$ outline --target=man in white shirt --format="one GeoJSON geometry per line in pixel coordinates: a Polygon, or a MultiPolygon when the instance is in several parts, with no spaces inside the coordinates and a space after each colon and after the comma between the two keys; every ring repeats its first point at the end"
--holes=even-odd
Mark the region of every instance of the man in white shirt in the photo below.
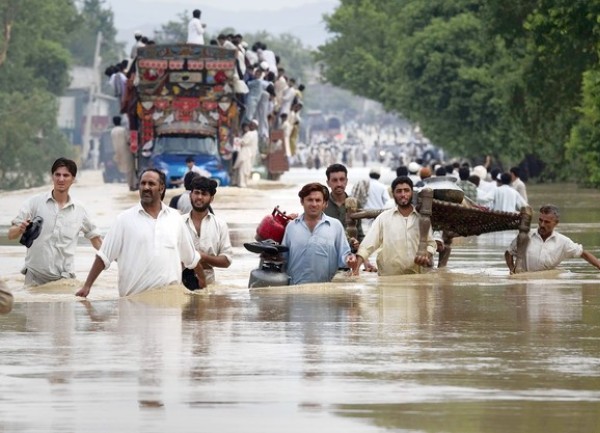
{"type": "Polygon", "coordinates": [[[74,258],[80,231],[88,238],[95,249],[99,249],[102,243],[99,231],[90,219],[84,206],[71,198],[69,191],[76,178],[77,167],[74,161],[64,158],[58,158],[53,164],[51,171],[53,183],[53,190],[33,196],[23,205],[8,231],[8,239],[14,239],[23,235],[34,217],[39,217],[43,218],[42,228],[38,237],[27,250],[24,267],[21,272],[25,275],[25,287],[39,285],[65,278],[75,278],[74,258]]]}
{"type": "Polygon", "coordinates": [[[413,183],[409,177],[396,177],[391,186],[396,206],[381,213],[375,220],[360,245],[357,255],[357,267],[355,273],[357,274],[360,267],[377,249],[381,248],[376,260],[379,275],[396,275],[418,273],[422,273],[424,268],[433,266],[433,255],[437,247],[430,227],[427,238],[427,253],[419,255],[420,230],[419,225],[420,216],[412,204],[413,196],[413,183]]]}
{"type": "Polygon", "coordinates": [[[509,172],[511,176],[511,185],[523,198],[527,203],[528,200],[525,183],[520,179],[520,169],[517,167],[511,167],[509,172]]]}
{"type": "MultiPolygon", "coordinates": [[[[559,222],[559,209],[554,205],[549,204],[541,207],[539,211],[538,230],[529,232],[529,240],[527,248],[524,267],[525,271],[537,271],[553,269],[559,265],[565,259],[577,257],[581,257],[593,266],[600,269],[600,261],[592,254],[584,250],[581,244],[577,244],[567,237],[553,230],[559,222]]],[[[505,260],[511,274],[515,273],[515,261],[514,259],[517,255],[517,239],[515,238],[512,242],[509,248],[505,253],[505,260]]]]}
{"type": "Polygon", "coordinates": [[[239,141],[240,149],[236,161],[234,165],[234,169],[237,170],[238,184],[239,187],[243,188],[247,187],[247,184],[251,177],[255,157],[258,151],[258,134],[257,129],[258,123],[255,119],[242,126],[244,132],[239,141]]]}
{"type": "Polygon", "coordinates": [[[206,24],[201,23],[200,19],[201,15],[201,11],[197,9],[193,11],[193,17],[188,24],[188,29],[187,44],[197,44],[204,45],[204,35],[206,24]]]}
{"type": "Polygon", "coordinates": [[[227,268],[231,265],[233,253],[227,223],[209,211],[217,189],[217,181],[199,177],[192,181],[191,192],[192,211],[183,217],[194,243],[194,247],[200,254],[206,278],[206,284],[215,283],[214,268],[227,268]]]}
{"type": "Polygon", "coordinates": [[[522,206],[527,206],[527,202],[522,197],[515,189],[510,186],[511,176],[509,173],[502,173],[500,176],[500,185],[495,191],[492,209],[496,211],[513,212],[519,212],[522,206]]]}
{"type": "Polygon", "coordinates": [[[174,284],[181,283],[182,264],[189,269],[194,269],[200,288],[206,287],[206,283],[203,268],[200,259],[200,254],[196,251],[190,234],[178,212],[162,203],[166,187],[165,174],[156,168],[148,168],[141,174],[139,187],[140,203],[121,213],[109,231],[101,248],[98,252],[83,287],[75,294],[87,298],[93,284],[102,271],[108,268],[113,261],[117,261],[119,269],[118,285],[120,296],[127,296],[143,292],[149,289],[174,284]]]}

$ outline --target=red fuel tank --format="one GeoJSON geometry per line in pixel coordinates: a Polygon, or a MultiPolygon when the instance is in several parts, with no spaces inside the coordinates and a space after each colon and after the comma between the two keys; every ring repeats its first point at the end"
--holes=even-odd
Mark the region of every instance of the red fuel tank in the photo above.
{"type": "Polygon", "coordinates": [[[256,231],[256,240],[259,241],[270,239],[280,244],[283,238],[286,226],[291,219],[289,216],[279,210],[279,206],[276,206],[271,215],[267,215],[260,223],[256,231]]]}

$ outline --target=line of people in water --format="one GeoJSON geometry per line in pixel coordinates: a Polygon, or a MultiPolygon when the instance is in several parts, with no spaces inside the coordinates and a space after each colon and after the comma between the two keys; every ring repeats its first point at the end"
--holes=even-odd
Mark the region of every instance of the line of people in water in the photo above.
{"type": "MultiPolygon", "coordinates": [[[[75,278],[74,260],[79,234],[83,233],[97,251],[94,262],[82,287],[75,295],[87,297],[97,277],[116,260],[119,264],[118,288],[121,296],[128,296],[151,288],[182,283],[182,268],[188,269],[198,288],[204,288],[214,281],[214,267],[226,268],[231,265],[233,256],[227,223],[212,212],[211,206],[217,192],[217,182],[200,175],[190,176],[188,212],[183,213],[163,203],[166,190],[164,173],[154,168],[144,169],[139,178],[139,203],[120,214],[104,238],[81,203],[72,199],[69,192],[77,176],[77,166],[73,160],[58,158],[51,167],[53,189],[29,198],[21,208],[8,231],[9,240],[20,237],[28,247],[22,272],[25,276],[25,286],[35,286],[65,278],[75,278]],[[41,217],[44,223],[31,227],[35,217],[41,217]]],[[[361,270],[375,271],[382,275],[396,275],[426,272],[433,267],[433,256],[438,248],[430,228],[426,240],[426,251],[419,251],[419,214],[413,203],[414,185],[410,176],[398,176],[390,183],[394,206],[382,212],[365,232],[359,229],[357,237],[347,237],[346,228],[347,168],[341,164],[334,164],[326,169],[326,185],[316,182],[303,185],[298,194],[303,211],[287,225],[282,243],[287,249],[287,271],[293,284],[331,281],[340,268],[350,269],[357,276],[361,270]],[[368,260],[377,250],[375,266],[368,260]]],[[[551,270],[567,258],[580,257],[600,270],[600,261],[581,246],[555,230],[560,218],[559,209],[553,205],[544,205],[539,209],[538,228],[529,234],[530,240],[527,250],[527,271],[551,270]]],[[[506,249],[505,258],[510,272],[514,272],[515,241],[506,249]]]]}

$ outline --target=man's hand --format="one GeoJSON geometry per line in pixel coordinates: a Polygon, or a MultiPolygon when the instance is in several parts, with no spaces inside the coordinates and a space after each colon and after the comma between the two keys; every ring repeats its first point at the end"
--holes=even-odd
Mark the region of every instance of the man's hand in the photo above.
{"type": "Polygon", "coordinates": [[[417,255],[414,260],[414,263],[418,265],[423,266],[429,267],[433,266],[432,258],[432,254],[428,253],[425,255],[417,255]]]}
{"type": "Polygon", "coordinates": [[[377,267],[370,263],[368,260],[364,262],[364,270],[367,272],[376,272],[378,271],[377,267]]]}
{"type": "Polygon", "coordinates": [[[82,297],[86,298],[88,296],[91,289],[92,288],[84,285],[80,290],[75,293],[76,296],[82,297]]]}
{"type": "Polygon", "coordinates": [[[348,241],[349,241],[349,245],[353,251],[357,251],[360,245],[359,241],[355,238],[351,237],[348,241]]]}
{"type": "Polygon", "coordinates": [[[351,253],[351,254],[348,255],[346,259],[347,266],[351,269],[354,275],[357,269],[357,259],[355,255],[351,253]]]}
{"type": "Polygon", "coordinates": [[[440,253],[444,251],[445,247],[445,246],[443,242],[439,240],[435,240],[436,244],[436,252],[440,253]]]}

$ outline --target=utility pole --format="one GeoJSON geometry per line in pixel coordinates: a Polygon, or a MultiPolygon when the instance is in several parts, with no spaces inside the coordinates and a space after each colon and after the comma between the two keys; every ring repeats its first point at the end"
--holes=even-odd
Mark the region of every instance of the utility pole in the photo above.
{"type": "MultiPolygon", "coordinates": [[[[86,112],[86,118],[82,136],[82,153],[81,158],[84,163],[88,158],[88,155],[90,151],[90,142],[92,135],[92,119],[94,112],[94,100],[99,90],[99,69],[101,60],[100,55],[100,50],[102,39],[102,33],[99,31],[97,35],[92,71],[93,78],[90,84],[89,89],[88,102],[86,112]]],[[[95,149],[96,153],[99,149],[95,149]]]]}

